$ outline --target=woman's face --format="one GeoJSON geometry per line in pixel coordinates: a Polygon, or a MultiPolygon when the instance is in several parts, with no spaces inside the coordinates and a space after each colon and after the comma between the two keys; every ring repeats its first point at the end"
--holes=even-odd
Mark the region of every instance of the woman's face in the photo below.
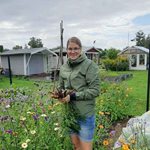
{"type": "Polygon", "coordinates": [[[79,45],[75,44],[77,43],[69,42],[67,50],[68,59],[69,58],[73,60],[77,59],[80,55],[81,53],[81,47],[80,49],[79,45]]]}

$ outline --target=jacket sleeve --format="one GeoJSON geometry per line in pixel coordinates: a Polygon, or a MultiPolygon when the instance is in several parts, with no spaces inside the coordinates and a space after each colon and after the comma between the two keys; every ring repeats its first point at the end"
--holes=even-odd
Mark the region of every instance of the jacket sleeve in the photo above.
{"type": "Polygon", "coordinates": [[[76,92],[76,98],[77,102],[79,100],[90,100],[96,98],[98,95],[99,97],[100,89],[100,82],[99,73],[99,69],[97,65],[93,62],[92,62],[88,68],[86,74],[86,80],[88,87],[88,88],[83,91],[79,92],[76,92]]]}
{"type": "Polygon", "coordinates": [[[59,79],[57,88],[60,89],[64,89],[64,82],[61,74],[61,70],[60,68],[59,79]]]}

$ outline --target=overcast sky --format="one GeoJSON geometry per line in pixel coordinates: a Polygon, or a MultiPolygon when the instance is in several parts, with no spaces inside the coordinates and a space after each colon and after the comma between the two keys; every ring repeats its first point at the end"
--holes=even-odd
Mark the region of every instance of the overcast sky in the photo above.
{"type": "Polygon", "coordinates": [[[68,38],[72,36],[76,36],[80,38],[84,46],[93,46],[93,43],[96,39],[94,46],[101,48],[108,48],[112,47],[116,48],[121,49],[129,45],[133,45],[136,43],[129,41],[135,37],[135,33],[141,30],[146,34],[150,34],[150,0],[0,0],[0,45],[2,45],[6,48],[12,49],[13,46],[18,45],[23,46],[28,43],[30,38],[34,37],[42,39],[44,47],[51,48],[56,47],[60,45],[60,23],[63,19],[64,33],[64,46],[68,38]]]}

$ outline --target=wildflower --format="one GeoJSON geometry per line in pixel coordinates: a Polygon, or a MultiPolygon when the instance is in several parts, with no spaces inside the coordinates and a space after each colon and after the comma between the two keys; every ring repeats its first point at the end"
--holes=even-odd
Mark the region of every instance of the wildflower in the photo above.
{"type": "Polygon", "coordinates": [[[21,121],[25,121],[26,119],[26,117],[21,116],[20,119],[21,121]]]}
{"type": "Polygon", "coordinates": [[[33,136],[36,132],[35,130],[31,130],[30,132],[33,136]]]}
{"type": "Polygon", "coordinates": [[[31,141],[30,139],[27,139],[26,142],[27,143],[31,141]]]}
{"type": "Polygon", "coordinates": [[[121,144],[124,144],[125,142],[125,140],[121,138],[118,140],[121,144]]]}
{"type": "Polygon", "coordinates": [[[110,136],[114,136],[116,132],[117,131],[113,130],[110,132],[110,136]]]}
{"type": "Polygon", "coordinates": [[[4,107],[6,108],[10,108],[10,105],[9,104],[4,107]]]}
{"type": "Polygon", "coordinates": [[[103,125],[99,125],[99,128],[102,129],[105,127],[103,125]]]}
{"type": "Polygon", "coordinates": [[[106,115],[110,115],[110,112],[105,112],[106,115]]]}
{"type": "Polygon", "coordinates": [[[129,145],[127,144],[123,144],[122,149],[123,150],[130,150],[129,145]]]}
{"type": "Polygon", "coordinates": [[[35,115],[34,114],[36,113],[34,112],[29,112],[31,111],[27,112],[27,114],[35,115]]]}
{"type": "Polygon", "coordinates": [[[104,140],[103,143],[104,146],[106,146],[110,143],[109,142],[108,140],[104,140]]]}
{"type": "Polygon", "coordinates": [[[104,115],[104,112],[99,111],[99,115],[104,115]]]}
{"type": "Polygon", "coordinates": [[[37,114],[35,115],[33,115],[34,120],[37,121],[39,117],[37,114]]]}
{"type": "Polygon", "coordinates": [[[55,127],[56,126],[60,125],[58,123],[54,123],[55,127]]]}
{"type": "Polygon", "coordinates": [[[135,139],[131,139],[130,143],[133,144],[137,143],[136,142],[136,140],[135,139]]]}
{"type": "Polygon", "coordinates": [[[50,104],[48,107],[48,110],[51,110],[53,108],[50,104]]]}
{"type": "Polygon", "coordinates": [[[52,112],[50,113],[53,114],[56,112],[54,111],[52,112]]]}
{"type": "Polygon", "coordinates": [[[11,130],[6,130],[5,132],[9,134],[12,134],[14,132],[11,130]]]}
{"type": "Polygon", "coordinates": [[[47,115],[46,114],[42,114],[41,117],[46,117],[47,115]]]}
{"type": "Polygon", "coordinates": [[[22,143],[21,147],[22,145],[22,149],[23,147],[24,149],[28,147],[27,143],[22,143]]]}
{"type": "Polygon", "coordinates": [[[57,128],[54,128],[54,132],[55,131],[59,130],[59,127],[55,127],[57,128]]]}
{"type": "Polygon", "coordinates": [[[13,136],[17,136],[18,134],[18,132],[13,132],[12,134],[13,136]]]}

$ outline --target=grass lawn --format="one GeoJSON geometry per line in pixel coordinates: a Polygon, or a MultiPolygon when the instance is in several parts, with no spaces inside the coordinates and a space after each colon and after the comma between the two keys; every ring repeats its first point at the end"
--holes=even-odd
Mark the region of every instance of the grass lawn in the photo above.
{"type": "MultiPolygon", "coordinates": [[[[18,87],[24,87],[33,88],[34,86],[34,82],[30,80],[26,79],[25,79],[22,77],[14,77],[12,78],[12,82],[13,84],[11,85],[14,85],[18,87]]],[[[10,81],[8,77],[0,76],[0,88],[9,88],[10,86],[10,81]]]]}

